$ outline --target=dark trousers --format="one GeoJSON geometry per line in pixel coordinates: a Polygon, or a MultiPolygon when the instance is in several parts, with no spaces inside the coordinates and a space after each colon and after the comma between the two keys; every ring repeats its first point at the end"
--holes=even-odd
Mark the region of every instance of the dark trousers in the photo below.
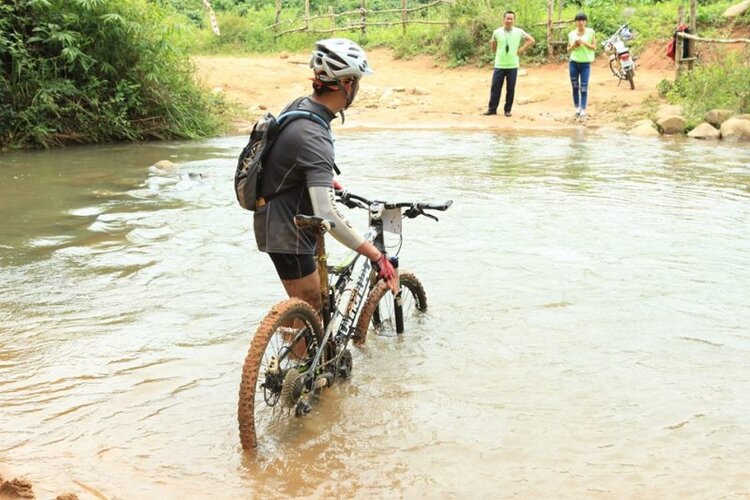
{"type": "Polygon", "coordinates": [[[506,79],[507,81],[506,96],[504,110],[506,113],[510,113],[513,104],[518,68],[507,69],[499,68],[494,68],[490,97],[488,108],[489,111],[496,112],[498,107],[503,86],[506,79]]]}
{"type": "Polygon", "coordinates": [[[572,87],[574,105],[577,109],[579,107],[585,110],[587,106],[587,100],[588,86],[590,75],[590,63],[582,63],[573,61],[569,61],[569,71],[572,87]]]}

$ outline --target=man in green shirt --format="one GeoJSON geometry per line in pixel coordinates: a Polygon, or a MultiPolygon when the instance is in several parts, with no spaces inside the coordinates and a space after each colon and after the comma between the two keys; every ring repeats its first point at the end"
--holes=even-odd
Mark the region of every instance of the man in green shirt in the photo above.
{"type": "Polygon", "coordinates": [[[491,48],[495,53],[494,71],[488,108],[484,115],[496,115],[504,82],[507,78],[507,86],[504,110],[505,116],[510,117],[514,96],[519,64],[519,56],[535,43],[534,38],[522,29],[514,27],[515,15],[514,11],[507,11],[504,15],[504,25],[493,32],[491,43],[491,48]]]}

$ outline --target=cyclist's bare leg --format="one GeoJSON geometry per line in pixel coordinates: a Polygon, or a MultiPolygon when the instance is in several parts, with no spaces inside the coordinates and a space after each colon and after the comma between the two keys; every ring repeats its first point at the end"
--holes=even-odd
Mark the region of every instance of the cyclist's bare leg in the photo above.
{"type": "Polygon", "coordinates": [[[322,305],[321,302],[320,279],[317,270],[312,273],[299,279],[285,280],[281,281],[289,297],[294,297],[302,299],[312,306],[315,311],[320,311],[322,305]]]}
{"type": "MultiPolygon", "coordinates": [[[[303,300],[312,306],[315,311],[320,312],[322,305],[321,301],[320,282],[319,275],[317,271],[298,279],[286,280],[281,281],[289,297],[295,297],[303,300]]],[[[301,342],[294,346],[292,350],[293,354],[299,358],[303,358],[307,347],[303,339],[301,342]]],[[[297,330],[303,326],[296,321],[294,325],[287,325],[297,330]]],[[[289,341],[293,340],[290,337],[289,341]]]]}

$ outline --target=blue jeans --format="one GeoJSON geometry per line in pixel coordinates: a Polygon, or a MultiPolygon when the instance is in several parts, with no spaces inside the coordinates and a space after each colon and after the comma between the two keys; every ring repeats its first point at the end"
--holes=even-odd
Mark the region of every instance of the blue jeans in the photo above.
{"type": "Polygon", "coordinates": [[[507,114],[511,112],[514,96],[516,82],[517,78],[518,68],[507,69],[499,68],[494,68],[488,111],[496,112],[499,102],[504,82],[507,78],[507,86],[504,110],[507,114]]]}
{"type": "Polygon", "coordinates": [[[587,106],[588,88],[590,73],[590,63],[585,63],[570,61],[569,64],[569,73],[572,86],[574,104],[576,108],[580,107],[581,109],[585,110],[587,106]]]}

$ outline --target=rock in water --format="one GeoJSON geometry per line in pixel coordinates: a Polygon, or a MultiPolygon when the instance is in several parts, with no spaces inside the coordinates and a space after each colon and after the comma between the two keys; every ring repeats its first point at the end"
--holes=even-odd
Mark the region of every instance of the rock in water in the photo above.
{"type": "Polygon", "coordinates": [[[719,131],[709,123],[704,122],[699,125],[687,134],[689,137],[699,139],[712,139],[717,140],[721,138],[721,135],[719,131]]]}
{"type": "Polygon", "coordinates": [[[661,128],[662,132],[667,135],[681,134],[685,131],[686,125],[686,120],[682,116],[676,115],[672,115],[661,118],[657,121],[657,125],[661,128]]]}
{"type": "Polygon", "coordinates": [[[727,120],[721,126],[721,135],[722,139],[732,141],[750,141],[750,120],[735,117],[727,120]]]}

